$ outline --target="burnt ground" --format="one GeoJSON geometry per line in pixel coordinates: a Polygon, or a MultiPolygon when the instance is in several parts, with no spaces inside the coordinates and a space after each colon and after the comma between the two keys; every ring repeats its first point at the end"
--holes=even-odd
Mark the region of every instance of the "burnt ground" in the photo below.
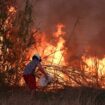
{"type": "Polygon", "coordinates": [[[32,97],[29,91],[28,93],[24,88],[9,87],[11,88],[3,87],[1,88],[0,89],[0,105],[105,105],[105,90],[103,89],[97,89],[85,87],[74,87],[76,88],[71,87],[67,87],[64,89],[62,89],[50,92],[47,92],[37,91],[32,97]]]}

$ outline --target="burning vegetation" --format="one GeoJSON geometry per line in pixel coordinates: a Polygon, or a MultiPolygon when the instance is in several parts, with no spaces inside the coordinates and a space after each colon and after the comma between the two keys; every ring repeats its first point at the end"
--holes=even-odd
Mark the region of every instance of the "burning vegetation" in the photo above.
{"type": "MultiPolygon", "coordinates": [[[[24,84],[24,80],[23,82],[22,75],[23,69],[26,63],[32,58],[33,54],[38,53],[41,55],[42,59],[42,63],[46,70],[54,79],[53,78],[53,83],[51,84],[47,87],[46,88],[54,89],[63,88],[66,86],[74,86],[72,87],[81,86],[86,86],[100,88],[105,88],[105,57],[101,58],[98,58],[100,57],[94,55],[92,56],[86,53],[84,53],[80,56],[78,58],[75,54],[74,49],[78,49],[75,47],[77,46],[71,47],[66,46],[67,40],[65,40],[65,36],[67,36],[67,32],[65,31],[66,27],[66,25],[61,22],[59,22],[55,25],[56,29],[50,35],[49,33],[40,31],[40,30],[32,25],[33,21],[32,16],[32,4],[28,1],[30,0],[26,0],[24,10],[22,11],[17,11],[16,7],[14,2],[10,2],[16,0],[7,1],[3,2],[3,6],[1,7],[2,9],[0,10],[1,14],[0,27],[0,75],[0,84],[3,85],[5,84],[19,86],[23,86],[24,84]],[[66,53],[69,51],[71,53],[66,53]]],[[[78,21],[76,21],[71,34],[73,34],[74,31],[78,23],[78,21]]],[[[72,45],[72,41],[70,39],[69,42],[70,46],[72,45]]],[[[38,73],[38,78],[40,75],[40,73],[38,73]]]]}

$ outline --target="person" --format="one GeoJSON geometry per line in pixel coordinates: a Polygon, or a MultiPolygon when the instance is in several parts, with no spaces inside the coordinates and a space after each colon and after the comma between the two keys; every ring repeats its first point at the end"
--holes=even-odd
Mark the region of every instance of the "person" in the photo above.
{"type": "MultiPolygon", "coordinates": [[[[40,58],[39,54],[34,54],[36,55],[33,55],[32,59],[26,66],[23,73],[23,77],[27,86],[28,86],[30,90],[35,91],[36,91],[37,86],[36,88],[36,82],[35,75],[34,74],[37,67],[38,67],[38,71],[39,70],[44,74],[46,79],[48,79],[47,73],[45,71],[41,64],[41,56],[40,58]]],[[[33,95],[33,92],[32,93],[33,95]]]]}

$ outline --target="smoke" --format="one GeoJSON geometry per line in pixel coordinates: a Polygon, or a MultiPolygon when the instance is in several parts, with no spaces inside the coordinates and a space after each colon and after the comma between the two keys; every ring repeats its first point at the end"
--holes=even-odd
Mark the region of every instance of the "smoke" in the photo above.
{"type": "Polygon", "coordinates": [[[66,60],[68,60],[68,62],[71,58],[71,56],[75,56],[74,58],[82,56],[84,54],[91,55],[89,56],[94,56],[103,57],[105,53],[105,43],[104,45],[105,37],[105,1],[103,0],[39,0],[39,1],[37,0],[37,4],[32,3],[34,7],[33,6],[35,16],[36,18],[36,23],[39,24],[40,27],[42,31],[46,31],[48,34],[50,38],[51,34],[51,33],[55,31],[55,25],[59,23],[63,23],[65,25],[65,29],[64,30],[66,33],[64,37],[66,42],[65,43],[65,47],[67,52],[65,56],[66,56],[66,60]],[[78,21],[75,27],[74,26],[77,20],[79,20],[78,21]]]}

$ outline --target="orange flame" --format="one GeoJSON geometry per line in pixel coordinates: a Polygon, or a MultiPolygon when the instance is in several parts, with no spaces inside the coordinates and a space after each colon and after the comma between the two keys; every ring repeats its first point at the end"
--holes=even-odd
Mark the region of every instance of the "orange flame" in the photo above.
{"type": "Polygon", "coordinates": [[[57,31],[51,35],[54,37],[54,42],[57,38],[57,43],[54,47],[53,43],[55,42],[51,43],[50,44],[50,40],[48,43],[47,38],[47,34],[43,33],[40,35],[40,34],[36,36],[40,36],[37,38],[35,38],[36,42],[37,42],[36,45],[33,45],[33,48],[29,49],[29,53],[27,54],[27,58],[31,59],[31,58],[35,53],[39,53],[43,59],[45,65],[46,64],[60,64],[65,65],[64,57],[63,55],[64,53],[63,48],[64,50],[64,45],[65,41],[62,36],[66,33],[62,31],[62,28],[65,26],[62,24],[58,24],[57,27],[57,31]],[[45,58],[45,62],[44,60],[45,58]]]}
{"type": "Polygon", "coordinates": [[[91,71],[92,73],[93,71],[96,72],[96,68],[100,76],[105,75],[105,58],[99,59],[96,57],[88,57],[90,58],[83,57],[83,60],[86,64],[88,66],[83,68],[89,72],[91,71]]]}
{"type": "Polygon", "coordinates": [[[62,28],[65,26],[62,24],[58,24],[57,27],[57,32],[53,34],[57,37],[59,37],[58,43],[57,44],[56,51],[54,55],[53,63],[56,64],[60,64],[58,63],[63,62],[64,65],[64,62],[63,51],[61,51],[64,47],[64,45],[62,45],[66,42],[65,41],[62,37],[63,34],[64,36],[65,32],[62,31],[62,28]]]}
{"type": "Polygon", "coordinates": [[[10,12],[8,13],[16,13],[16,11],[15,7],[11,6],[8,11],[10,12]]]}

